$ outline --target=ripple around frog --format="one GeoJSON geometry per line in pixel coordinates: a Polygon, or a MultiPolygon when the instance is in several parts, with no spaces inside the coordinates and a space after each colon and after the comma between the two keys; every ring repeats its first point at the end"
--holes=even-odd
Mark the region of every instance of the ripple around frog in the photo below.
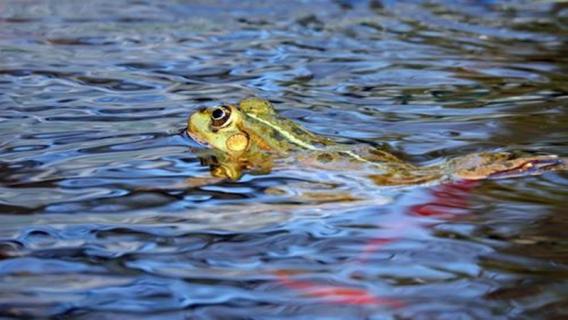
{"type": "Polygon", "coordinates": [[[209,174],[189,147],[194,143],[177,135],[193,106],[235,101],[254,94],[271,99],[283,114],[319,134],[349,143],[383,143],[415,163],[430,164],[455,155],[504,147],[566,155],[566,6],[558,1],[489,1],[473,2],[321,1],[276,3],[216,1],[197,3],[118,2],[102,1],[0,2],[0,306],[0,316],[15,318],[69,317],[74,318],[194,318],[298,317],[331,318],[556,318],[566,314],[565,190],[568,183],[564,174],[454,186],[377,190],[348,177],[315,170],[307,177],[297,170],[279,171],[263,176],[246,175],[240,183],[218,183],[188,188],[167,188],[189,178],[209,174]],[[362,199],[305,198],[308,192],[329,190],[323,179],[362,199]],[[404,307],[380,303],[389,299],[402,300],[404,307]]]}

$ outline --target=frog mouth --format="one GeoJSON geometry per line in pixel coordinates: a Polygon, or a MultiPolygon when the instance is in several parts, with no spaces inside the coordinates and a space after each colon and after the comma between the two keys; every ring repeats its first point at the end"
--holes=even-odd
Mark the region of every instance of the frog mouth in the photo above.
{"type": "Polygon", "coordinates": [[[204,146],[208,146],[209,145],[205,139],[201,137],[198,133],[193,132],[191,126],[189,126],[186,131],[186,132],[190,138],[199,144],[204,146]]]}

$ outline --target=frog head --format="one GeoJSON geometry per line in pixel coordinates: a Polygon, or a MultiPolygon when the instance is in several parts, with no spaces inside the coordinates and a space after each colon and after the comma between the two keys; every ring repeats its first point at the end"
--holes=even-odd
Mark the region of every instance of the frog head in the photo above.
{"type": "Polygon", "coordinates": [[[245,129],[243,125],[244,116],[241,110],[235,105],[227,104],[208,108],[202,108],[191,115],[188,121],[187,133],[197,142],[203,144],[230,155],[237,155],[246,151],[250,146],[251,137],[245,129]]]}
{"type": "Polygon", "coordinates": [[[257,152],[284,153],[294,148],[305,149],[317,149],[317,145],[328,144],[330,140],[313,134],[292,121],[278,116],[269,101],[255,97],[245,99],[237,104],[228,104],[199,109],[189,117],[187,130],[189,135],[196,141],[236,158],[246,154],[257,152]]]}

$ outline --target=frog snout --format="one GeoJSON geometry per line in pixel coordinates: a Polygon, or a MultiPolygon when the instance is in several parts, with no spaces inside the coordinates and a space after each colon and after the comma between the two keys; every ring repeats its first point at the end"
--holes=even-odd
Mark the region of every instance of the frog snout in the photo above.
{"type": "Polygon", "coordinates": [[[200,144],[205,145],[207,144],[206,140],[201,137],[199,133],[199,129],[198,131],[194,124],[194,123],[190,117],[190,120],[188,122],[188,126],[186,131],[189,136],[195,141],[200,144]]]}

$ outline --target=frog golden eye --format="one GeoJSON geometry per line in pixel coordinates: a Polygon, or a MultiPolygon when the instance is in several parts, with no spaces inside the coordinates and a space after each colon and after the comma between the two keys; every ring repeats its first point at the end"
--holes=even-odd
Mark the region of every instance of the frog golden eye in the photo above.
{"type": "Polygon", "coordinates": [[[221,108],[216,108],[212,113],[212,118],[217,121],[223,119],[221,118],[225,117],[225,111],[221,108]]]}
{"type": "Polygon", "coordinates": [[[225,106],[221,106],[214,109],[211,113],[212,126],[218,128],[223,127],[229,124],[229,120],[230,118],[231,112],[229,108],[225,106]]]}

